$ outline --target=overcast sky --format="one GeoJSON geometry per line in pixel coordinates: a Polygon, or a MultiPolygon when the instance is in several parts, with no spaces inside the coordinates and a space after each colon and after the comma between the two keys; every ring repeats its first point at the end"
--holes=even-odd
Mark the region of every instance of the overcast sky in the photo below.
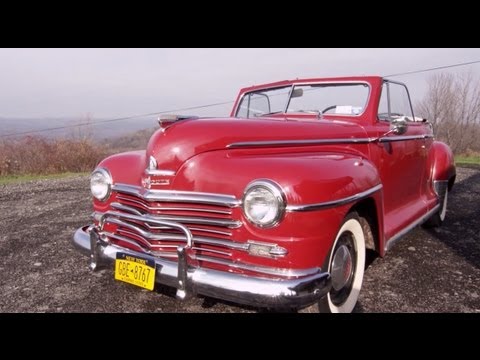
{"type": "MultiPolygon", "coordinates": [[[[71,117],[77,119],[90,112],[94,119],[118,117],[140,114],[233,100],[240,88],[261,83],[296,78],[359,75],[385,75],[471,61],[480,60],[480,49],[341,49],[0,49],[0,117],[71,117]]],[[[426,79],[435,72],[395,77],[395,79],[408,84],[413,100],[419,100],[426,90],[426,79]]],[[[227,115],[230,105],[210,109],[186,112],[201,115],[227,115]]],[[[448,70],[457,72],[470,70],[474,75],[480,75],[480,63],[448,70]]]]}

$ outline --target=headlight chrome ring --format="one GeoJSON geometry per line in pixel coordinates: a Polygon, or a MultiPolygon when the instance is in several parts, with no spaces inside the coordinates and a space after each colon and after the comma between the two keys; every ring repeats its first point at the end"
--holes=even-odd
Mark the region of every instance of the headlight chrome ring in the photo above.
{"type": "Polygon", "coordinates": [[[286,203],[286,199],[281,187],[273,181],[268,179],[258,179],[248,184],[244,192],[242,201],[243,211],[247,219],[256,226],[262,228],[270,228],[279,224],[285,213],[286,203]]]}
{"type": "Polygon", "coordinates": [[[111,189],[113,181],[109,171],[104,168],[98,168],[91,174],[90,179],[90,187],[92,195],[97,199],[102,202],[108,199],[111,193],[111,189]]]}

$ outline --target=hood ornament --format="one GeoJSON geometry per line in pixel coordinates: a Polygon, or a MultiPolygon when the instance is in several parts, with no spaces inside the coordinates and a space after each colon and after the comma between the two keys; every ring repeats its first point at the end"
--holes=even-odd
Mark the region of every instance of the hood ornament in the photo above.
{"type": "Polygon", "coordinates": [[[156,159],[152,156],[150,156],[149,159],[149,164],[147,169],[152,171],[153,170],[157,170],[157,163],[156,159]]]}
{"type": "Polygon", "coordinates": [[[185,115],[167,114],[163,114],[158,117],[158,122],[160,127],[164,129],[170,126],[174,123],[178,121],[190,119],[197,119],[200,117],[198,116],[185,115]]]}

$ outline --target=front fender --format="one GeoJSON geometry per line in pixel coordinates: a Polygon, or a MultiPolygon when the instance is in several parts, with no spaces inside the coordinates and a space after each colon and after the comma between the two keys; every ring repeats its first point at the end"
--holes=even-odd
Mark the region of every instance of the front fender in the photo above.
{"type": "MultiPolygon", "coordinates": [[[[248,155],[228,150],[200,154],[188,160],[178,171],[172,186],[176,190],[192,191],[233,195],[238,199],[242,199],[245,188],[251,181],[262,178],[271,179],[281,186],[285,194],[288,208],[334,201],[340,199],[344,199],[373,188],[380,184],[377,170],[370,162],[357,155],[336,153],[298,154],[262,154],[248,155]]],[[[288,249],[289,253],[284,259],[263,259],[264,265],[302,268],[321,267],[332,245],[343,219],[354,204],[353,201],[336,206],[304,211],[288,211],[278,226],[266,229],[260,229],[248,222],[240,208],[233,209],[233,217],[242,220],[243,227],[231,231],[236,239],[241,239],[275,243],[288,249]]],[[[381,206],[381,191],[375,194],[375,206],[381,206]]]]}
{"type": "Polygon", "coordinates": [[[278,183],[283,189],[289,206],[297,206],[327,202],[350,197],[374,187],[380,184],[380,178],[377,170],[373,164],[357,155],[336,153],[312,154],[270,154],[250,156],[246,155],[237,155],[232,151],[216,151],[198,155],[187,161],[178,172],[172,187],[176,189],[204,192],[224,193],[234,195],[238,198],[242,198],[245,187],[253,180],[263,178],[268,178],[278,183]]]}
{"type": "Polygon", "coordinates": [[[110,156],[99,163],[98,167],[102,167],[108,169],[111,174],[113,179],[113,183],[121,183],[135,185],[141,185],[141,177],[146,167],[146,158],[145,151],[131,151],[110,156]]]}
{"type": "MultiPolygon", "coordinates": [[[[137,186],[141,186],[141,178],[146,166],[146,158],[145,151],[131,151],[133,152],[120,153],[106,158],[97,165],[97,168],[106,168],[110,173],[114,184],[122,183],[137,186]]],[[[94,207],[96,211],[104,212],[107,211],[112,200],[112,197],[103,202],[93,198],[94,207]]]]}

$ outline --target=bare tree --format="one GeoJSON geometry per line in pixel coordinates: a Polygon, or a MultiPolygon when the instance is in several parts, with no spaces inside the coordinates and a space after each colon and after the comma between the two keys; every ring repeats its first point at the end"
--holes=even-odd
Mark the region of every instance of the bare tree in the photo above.
{"type": "Polygon", "coordinates": [[[428,90],[423,100],[416,104],[416,113],[427,119],[432,123],[436,137],[440,140],[444,141],[449,144],[453,151],[457,154],[464,153],[470,151],[480,151],[480,80],[473,77],[471,73],[461,74],[442,73],[433,76],[428,79],[428,90]]]}
{"type": "Polygon", "coordinates": [[[78,120],[74,127],[70,131],[69,138],[76,140],[88,141],[92,141],[93,137],[93,114],[88,112],[82,116],[80,120],[78,120]]]}

